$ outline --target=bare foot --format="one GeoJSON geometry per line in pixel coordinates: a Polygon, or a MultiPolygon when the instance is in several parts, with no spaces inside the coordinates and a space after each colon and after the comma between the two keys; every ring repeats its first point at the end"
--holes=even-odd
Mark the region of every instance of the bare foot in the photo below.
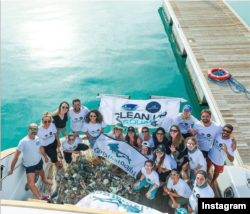
{"type": "Polygon", "coordinates": [[[42,179],[43,183],[45,183],[51,185],[53,184],[52,180],[48,179],[44,179],[43,181],[42,179]]]}

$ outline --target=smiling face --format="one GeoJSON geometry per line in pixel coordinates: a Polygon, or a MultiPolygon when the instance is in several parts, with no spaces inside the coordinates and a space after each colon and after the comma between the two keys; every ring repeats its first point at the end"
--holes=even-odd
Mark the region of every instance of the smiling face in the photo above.
{"type": "Polygon", "coordinates": [[[50,117],[44,117],[42,121],[43,125],[43,126],[45,129],[49,128],[49,127],[51,123],[52,122],[50,117]]]}
{"type": "Polygon", "coordinates": [[[153,168],[152,163],[150,162],[146,162],[144,166],[147,173],[151,172],[153,168]]]}
{"type": "Polygon", "coordinates": [[[222,136],[225,138],[229,138],[229,137],[231,133],[232,132],[230,128],[226,127],[224,127],[222,131],[222,136]]]}
{"type": "Polygon", "coordinates": [[[73,103],[73,108],[75,112],[79,112],[81,107],[81,103],[78,101],[77,101],[73,103]]]}
{"type": "Polygon", "coordinates": [[[30,135],[28,136],[32,138],[36,136],[38,131],[38,127],[37,124],[33,124],[35,123],[31,124],[30,125],[28,129],[29,134],[30,135]]]}
{"type": "Polygon", "coordinates": [[[191,140],[188,140],[187,143],[187,148],[191,151],[197,147],[195,142],[191,140]]]}
{"type": "Polygon", "coordinates": [[[158,130],[156,134],[157,140],[160,142],[162,142],[164,138],[164,134],[163,131],[159,130],[158,130]]]}
{"type": "Polygon", "coordinates": [[[170,129],[170,135],[173,139],[174,138],[178,135],[178,131],[176,127],[174,126],[173,125],[170,129]]]}
{"type": "Polygon", "coordinates": [[[196,183],[197,181],[198,186],[201,186],[205,183],[206,179],[204,175],[202,174],[197,174],[196,179],[196,183]]]}
{"type": "Polygon", "coordinates": [[[211,117],[208,113],[204,112],[203,114],[202,112],[201,119],[203,123],[209,123],[211,118],[211,117]]]}
{"type": "Polygon", "coordinates": [[[97,115],[93,112],[91,112],[89,116],[91,123],[96,123],[97,115]]]}
{"type": "Polygon", "coordinates": [[[69,107],[67,103],[62,103],[61,107],[60,108],[60,112],[64,114],[68,112],[69,108],[69,107]]]}
{"type": "Polygon", "coordinates": [[[149,149],[147,146],[142,146],[141,149],[142,154],[147,155],[147,153],[149,149]]]}
{"type": "Polygon", "coordinates": [[[187,118],[190,116],[191,112],[190,112],[187,110],[183,110],[183,116],[187,118]]]}
{"type": "Polygon", "coordinates": [[[179,179],[180,175],[178,174],[179,173],[174,170],[172,170],[170,174],[171,178],[174,182],[177,182],[179,179]]]}
{"type": "Polygon", "coordinates": [[[128,132],[128,135],[130,138],[134,138],[134,134],[136,133],[133,132],[128,132]]]}
{"type": "Polygon", "coordinates": [[[146,129],[142,129],[142,134],[144,137],[144,138],[149,136],[149,131],[146,129]]]}

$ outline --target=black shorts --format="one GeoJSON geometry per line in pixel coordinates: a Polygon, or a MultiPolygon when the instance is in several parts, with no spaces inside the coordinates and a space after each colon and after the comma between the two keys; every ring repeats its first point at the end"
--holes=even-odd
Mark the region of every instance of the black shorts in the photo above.
{"type": "Polygon", "coordinates": [[[31,173],[35,173],[36,170],[39,171],[43,169],[43,162],[42,157],[41,159],[38,164],[37,164],[33,166],[25,167],[26,169],[26,174],[31,173]]]}

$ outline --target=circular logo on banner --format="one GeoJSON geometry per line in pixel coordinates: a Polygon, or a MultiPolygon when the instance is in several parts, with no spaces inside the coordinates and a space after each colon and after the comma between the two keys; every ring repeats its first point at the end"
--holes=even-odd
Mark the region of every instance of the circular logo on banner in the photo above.
{"type": "Polygon", "coordinates": [[[159,110],[160,112],[161,106],[158,102],[153,101],[153,102],[148,103],[146,107],[146,110],[151,113],[157,113],[159,110]]]}

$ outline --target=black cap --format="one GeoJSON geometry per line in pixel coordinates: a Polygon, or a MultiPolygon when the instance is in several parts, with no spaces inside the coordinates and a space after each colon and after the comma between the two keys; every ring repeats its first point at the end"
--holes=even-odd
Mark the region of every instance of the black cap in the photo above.
{"type": "Polygon", "coordinates": [[[163,144],[159,144],[156,149],[155,151],[162,152],[166,153],[164,152],[166,152],[166,148],[163,144]]]}
{"type": "Polygon", "coordinates": [[[127,132],[135,132],[135,131],[134,127],[130,126],[129,128],[128,126],[127,132]]]}

